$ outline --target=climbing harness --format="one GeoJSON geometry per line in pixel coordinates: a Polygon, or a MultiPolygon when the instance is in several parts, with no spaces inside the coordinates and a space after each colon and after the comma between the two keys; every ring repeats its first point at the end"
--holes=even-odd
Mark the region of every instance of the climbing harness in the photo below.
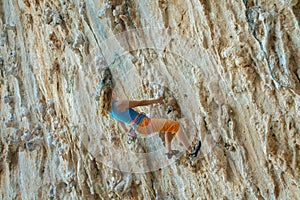
{"type": "Polygon", "coordinates": [[[135,123],[136,119],[142,115],[146,116],[146,114],[142,112],[143,113],[139,113],[136,117],[135,115],[135,118],[131,120],[132,121],[128,123],[132,126],[131,127],[127,134],[128,135],[128,139],[127,143],[130,144],[133,142],[135,143],[137,141],[137,137],[136,128],[137,124],[135,123]]]}

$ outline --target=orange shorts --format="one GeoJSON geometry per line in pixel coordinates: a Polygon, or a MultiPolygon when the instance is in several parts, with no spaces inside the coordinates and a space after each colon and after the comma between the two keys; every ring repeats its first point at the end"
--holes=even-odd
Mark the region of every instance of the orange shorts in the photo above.
{"type": "Polygon", "coordinates": [[[145,116],[140,123],[136,126],[136,130],[141,133],[144,134],[148,134],[156,132],[163,133],[170,133],[174,134],[178,131],[180,127],[180,123],[176,121],[165,119],[163,119],[149,118],[145,116]]]}

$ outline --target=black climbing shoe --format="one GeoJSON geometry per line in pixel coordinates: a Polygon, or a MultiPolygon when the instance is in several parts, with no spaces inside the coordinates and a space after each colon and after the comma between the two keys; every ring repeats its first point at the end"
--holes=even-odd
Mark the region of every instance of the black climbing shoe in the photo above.
{"type": "Polygon", "coordinates": [[[180,152],[177,150],[173,150],[169,153],[164,154],[167,155],[168,159],[170,159],[174,156],[178,154],[180,152]]]}
{"type": "Polygon", "coordinates": [[[199,151],[201,146],[201,141],[199,140],[197,144],[194,146],[193,145],[192,151],[193,152],[189,154],[189,157],[192,158],[197,157],[199,151]]]}

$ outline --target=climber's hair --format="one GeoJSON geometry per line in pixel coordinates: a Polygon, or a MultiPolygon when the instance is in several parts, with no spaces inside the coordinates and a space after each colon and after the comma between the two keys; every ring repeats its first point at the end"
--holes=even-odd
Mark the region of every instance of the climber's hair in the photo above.
{"type": "Polygon", "coordinates": [[[111,108],[112,102],[111,103],[112,99],[113,88],[109,86],[104,86],[101,91],[100,93],[99,106],[99,114],[102,116],[107,116],[111,108]]]}

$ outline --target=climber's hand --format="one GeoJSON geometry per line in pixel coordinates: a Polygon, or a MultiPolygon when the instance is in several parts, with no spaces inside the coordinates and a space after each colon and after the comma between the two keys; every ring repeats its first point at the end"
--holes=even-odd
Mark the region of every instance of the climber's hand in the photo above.
{"type": "Polygon", "coordinates": [[[158,97],[160,98],[156,99],[156,103],[158,103],[162,104],[164,100],[164,97],[158,97]]]}

